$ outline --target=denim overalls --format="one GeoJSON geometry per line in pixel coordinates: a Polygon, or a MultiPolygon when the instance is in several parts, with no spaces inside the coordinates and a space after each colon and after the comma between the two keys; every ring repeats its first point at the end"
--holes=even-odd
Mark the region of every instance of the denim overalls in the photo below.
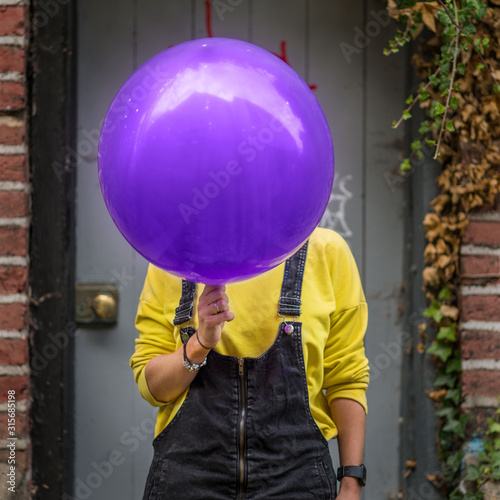
{"type": "MultiPolygon", "coordinates": [[[[220,354],[214,350],[209,352],[206,366],[202,367],[193,381],[183,404],[173,419],[153,440],[154,456],[147,479],[143,500],[244,500],[271,499],[294,500],[330,500],[336,498],[336,479],[326,440],[314,421],[310,411],[301,336],[302,324],[294,320],[300,315],[302,281],[307,251],[307,242],[299,251],[286,261],[278,314],[294,316],[293,322],[281,323],[274,344],[258,358],[240,358],[220,354]]],[[[182,296],[173,324],[181,324],[192,318],[195,284],[183,280],[182,296]]],[[[192,327],[185,327],[180,330],[184,342],[195,331],[192,327]]]]}

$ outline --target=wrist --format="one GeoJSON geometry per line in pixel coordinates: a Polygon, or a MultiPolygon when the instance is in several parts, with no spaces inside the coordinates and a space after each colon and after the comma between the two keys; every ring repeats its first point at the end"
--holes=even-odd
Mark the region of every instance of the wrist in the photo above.
{"type": "Polygon", "coordinates": [[[196,330],[195,337],[196,337],[196,341],[200,347],[204,349],[205,351],[209,351],[215,347],[215,345],[211,345],[204,340],[201,340],[199,335],[198,330],[196,330]]]}
{"type": "Polygon", "coordinates": [[[362,486],[357,478],[345,476],[341,479],[340,484],[340,489],[346,492],[351,492],[359,494],[362,490],[362,486]]]}
{"type": "Polygon", "coordinates": [[[201,346],[197,339],[196,340],[196,335],[192,335],[187,342],[186,347],[186,353],[189,359],[192,363],[199,364],[203,362],[207,356],[207,350],[201,346]]]}

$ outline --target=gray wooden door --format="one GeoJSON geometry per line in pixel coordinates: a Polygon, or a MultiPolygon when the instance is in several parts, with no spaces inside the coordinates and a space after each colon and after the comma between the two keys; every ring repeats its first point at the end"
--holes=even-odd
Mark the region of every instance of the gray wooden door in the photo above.
{"type": "Polygon", "coordinates": [[[130,500],[140,498],[152,455],[152,440],[156,410],[140,398],[128,361],[134,349],[134,318],[148,263],[127,244],[112,222],[101,196],[97,172],[97,145],[99,129],[112,98],[134,69],[158,52],[189,39],[210,36],[231,37],[253,42],[283,57],[314,89],[330,124],[335,146],[336,174],[331,201],[322,223],[340,232],[349,242],[360,270],[369,307],[369,326],[365,342],[372,369],[372,380],[368,393],[369,410],[365,459],[369,476],[367,499],[382,500],[398,493],[398,423],[400,396],[402,327],[398,314],[400,288],[403,280],[403,201],[398,177],[392,173],[397,167],[403,143],[402,131],[391,131],[391,121],[399,115],[404,97],[406,62],[401,55],[386,57],[381,54],[394,30],[384,12],[385,2],[329,0],[191,0],[81,0],[78,4],[78,102],[77,263],[77,282],[114,282],[119,290],[120,299],[118,323],[113,328],[81,327],[76,337],[75,420],[75,499],[130,500]]]}

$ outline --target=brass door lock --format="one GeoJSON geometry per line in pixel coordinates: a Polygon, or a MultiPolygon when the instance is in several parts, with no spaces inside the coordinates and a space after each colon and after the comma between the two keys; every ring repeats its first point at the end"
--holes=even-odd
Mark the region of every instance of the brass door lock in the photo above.
{"type": "Polygon", "coordinates": [[[75,318],[76,322],[84,324],[116,324],[118,313],[118,289],[116,285],[112,283],[77,283],[75,293],[75,318]]]}

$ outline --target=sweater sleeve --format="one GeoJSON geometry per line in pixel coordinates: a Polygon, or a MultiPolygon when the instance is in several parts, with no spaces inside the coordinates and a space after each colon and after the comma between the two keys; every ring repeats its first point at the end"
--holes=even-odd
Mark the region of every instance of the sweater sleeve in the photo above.
{"type": "Polygon", "coordinates": [[[369,368],[364,346],[364,338],[367,327],[368,315],[368,309],[356,264],[347,243],[342,239],[338,249],[334,256],[330,267],[335,301],[335,310],[330,317],[330,334],[325,347],[324,367],[325,373],[324,384],[328,405],[335,399],[342,398],[355,400],[367,411],[366,391],[369,381],[369,368]]]}
{"type": "Polygon", "coordinates": [[[142,292],[140,296],[135,321],[135,326],[139,333],[139,337],[135,339],[135,353],[130,357],[129,363],[133,371],[134,378],[138,386],[141,396],[153,406],[161,406],[167,404],[154,398],[147,384],[145,373],[145,368],[148,361],[158,355],[170,353],[176,350],[176,345],[173,334],[174,329],[173,324],[167,321],[164,311],[165,281],[165,272],[149,263],[148,270],[142,292]]]}

